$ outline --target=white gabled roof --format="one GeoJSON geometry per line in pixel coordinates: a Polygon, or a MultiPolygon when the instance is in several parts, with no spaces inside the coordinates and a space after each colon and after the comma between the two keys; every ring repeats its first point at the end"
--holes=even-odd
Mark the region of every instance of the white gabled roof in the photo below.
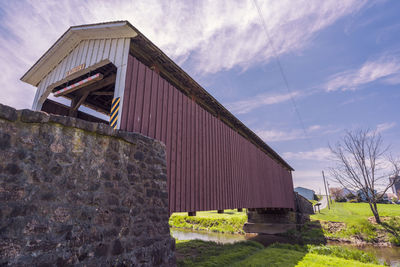
{"type": "Polygon", "coordinates": [[[37,86],[40,82],[61,60],[83,40],[98,39],[123,38],[132,38],[138,35],[138,34],[129,22],[125,21],[117,21],[115,22],[111,22],[77,26],[70,27],[42,57],[22,76],[21,80],[34,86],[37,86]]]}

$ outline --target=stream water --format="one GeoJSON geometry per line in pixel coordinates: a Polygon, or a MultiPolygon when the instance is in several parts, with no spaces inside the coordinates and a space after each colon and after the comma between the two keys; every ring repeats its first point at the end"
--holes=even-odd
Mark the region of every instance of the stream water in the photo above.
{"type": "MultiPolygon", "coordinates": [[[[212,241],[220,243],[233,243],[245,240],[254,239],[258,237],[255,235],[242,235],[228,234],[216,233],[201,231],[197,231],[182,229],[170,228],[171,233],[174,238],[178,240],[190,240],[197,239],[207,241],[212,241]]],[[[356,247],[356,248],[364,251],[373,253],[382,261],[386,261],[391,266],[400,267],[400,247],[384,247],[366,246],[361,247],[356,247]]],[[[350,244],[346,244],[334,242],[329,242],[328,245],[337,245],[347,247],[355,247],[350,244]]]]}

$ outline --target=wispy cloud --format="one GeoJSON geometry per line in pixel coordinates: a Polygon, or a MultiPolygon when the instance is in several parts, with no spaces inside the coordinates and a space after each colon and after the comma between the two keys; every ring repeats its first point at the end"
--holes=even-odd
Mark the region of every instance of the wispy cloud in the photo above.
{"type": "Polygon", "coordinates": [[[306,135],[311,134],[312,134],[317,132],[321,130],[321,126],[319,125],[313,125],[306,129],[306,134],[303,129],[281,130],[256,130],[255,133],[262,139],[266,142],[273,142],[288,141],[293,140],[304,139],[309,137],[311,137],[306,135]]]}
{"type": "Polygon", "coordinates": [[[269,94],[258,95],[254,97],[244,100],[234,102],[226,104],[226,106],[232,113],[237,114],[244,114],[249,112],[262,106],[269,105],[277,104],[288,101],[290,98],[301,95],[300,94],[300,92],[291,92],[293,93],[281,94],[277,94],[273,95],[269,94]]]}
{"type": "Polygon", "coordinates": [[[311,160],[316,161],[314,160],[323,161],[327,161],[331,157],[331,153],[329,148],[325,147],[321,147],[310,151],[290,152],[286,152],[282,154],[285,159],[294,160],[311,160]]]}
{"type": "Polygon", "coordinates": [[[400,58],[396,55],[385,55],[377,59],[368,61],[358,68],[350,70],[336,74],[330,78],[328,82],[325,83],[324,88],[327,91],[335,91],[339,90],[343,91],[354,90],[360,89],[362,86],[379,80],[383,80],[383,82],[391,84],[396,84],[400,83],[400,58]]]}
{"type": "Polygon", "coordinates": [[[394,122],[384,122],[386,123],[379,124],[377,125],[376,130],[377,133],[381,133],[390,129],[396,126],[396,123],[394,122]]]}
{"type": "MultiPolygon", "coordinates": [[[[40,57],[69,26],[82,24],[125,19],[130,21],[165,52],[180,64],[185,63],[191,67],[191,71],[201,73],[212,73],[237,67],[244,69],[258,63],[268,62],[274,56],[262,28],[261,21],[252,1],[174,1],[151,0],[142,2],[122,1],[99,1],[95,0],[81,1],[75,0],[55,1],[3,1],[1,9],[0,28],[0,60],[7,63],[7,67],[2,69],[0,78],[3,82],[0,97],[0,102],[6,103],[19,107],[30,106],[34,92],[33,88],[18,81],[19,77],[40,57]]],[[[284,1],[258,1],[276,51],[280,55],[304,49],[316,34],[344,16],[355,13],[367,5],[367,1],[351,0],[339,2],[335,0],[317,1],[284,1]]]]}

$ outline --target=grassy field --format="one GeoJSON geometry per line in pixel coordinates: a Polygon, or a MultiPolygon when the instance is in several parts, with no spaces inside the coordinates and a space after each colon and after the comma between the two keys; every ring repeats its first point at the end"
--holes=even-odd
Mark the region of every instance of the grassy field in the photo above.
{"type": "MultiPolygon", "coordinates": [[[[328,208],[321,210],[321,214],[317,214],[310,216],[314,220],[318,220],[338,222],[353,223],[359,222],[361,220],[365,220],[369,217],[373,216],[368,203],[349,203],[333,202],[332,206],[330,210],[328,208]]],[[[396,216],[400,216],[400,205],[390,204],[378,204],[378,209],[380,216],[389,216],[391,217],[396,216]]]]}
{"type": "Polygon", "coordinates": [[[211,211],[197,212],[195,216],[188,216],[187,213],[174,213],[170,216],[169,223],[171,227],[190,229],[197,230],[203,230],[215,232],[226,233],[243,233],[242,229],[244,224],[247,220],[247,216],[245,211],[241,212],[237,212],[236,210],[225,210],[223,214],[218,214],[217,211],[211,211]]]}
{"type": "Polygon", "coordinates": [[[324,231],[324,235],[330,238],[338,238],[351,239],[351,238],[364,241],[369,243],[388,242],[396,245],[400,245],[400,205],[388,204],[378,204],[378,211],[384,224],[379,225],[368,220],[368,218],[373,217],[373,215],[368,204],[366,203],[340,203],[333,202],[330,210],[327,208],[316,214],[311,216],[311,219],[315,221],[319,220],[320,221],[324,231]]]}
{"type": "Polygon", "coordinates": [[[320,266],[381,266],[373,255],[354,249],[349,249],[333,246],[328,247],[324,246],[309,246],[287,245],[272,245],[266,248],[256,242],[248,241],[232,244],[225,244],[225,245],[197,240],[189,241],[178,241],[176,247],[177,262],[179,266],[232,266],[236,267],[243,266],[320,266]]]}

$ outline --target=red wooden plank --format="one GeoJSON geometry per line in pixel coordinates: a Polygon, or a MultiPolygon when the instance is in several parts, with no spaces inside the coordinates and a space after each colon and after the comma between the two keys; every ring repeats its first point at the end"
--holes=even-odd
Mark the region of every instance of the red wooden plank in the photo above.
{"type": "Polygon", "coordinates": [[[199,109],[198,105],[194,103],[195,115],[195,195],[196,193],[195,202],[195,211],[199,211],[200,209],[200,201],[201,203],[200,196],[200,174],[201,162],[200,155],[201,157],[200,148],[200,142],[199,115],[199,109]]]}
{"type": "Polygon", "coordinates": [[[232,153],[233,159],[233,180],[234,178],[233,185],[234,187],[233,192],[234,199],[233,197],[233,204],[235,208],[238,208],[238,192],[237,188],[238,176],[238,172],[237,167],[238,169],[237,153],[237,149],[238,145],[237,140],[237,135],[233,133],[233,130],[231,134],[232,134],[233,143],[232,147],[231,147],[233,151],[232,153]]]}
{"type": "MultiPolygon", "coordinates": [[[[252,205],[250,204],[248,197],[248,187],[251,185],[256,184],[254,178],[252,174],[251,157],[251,147],[247,147],[247,140],[243,139],[243,146],[246,164],[246,168],[244,169],[243,176],[243,182],[244,186],[243,199],[246,206],[252,205]]],[[[256,193],[253,198],[257,197],[256,193]]]]}
{"type": "Polygon", "coordinates": [[[201,160],[200,174],[201,184],[201,210],[206,210],[206,194],[205,190],[206,182],[205,184],[207,172],[206,160],[206,156],[205,154],[207,150],[206,143],[206,136],[205,138],[206,131],[205,118],[205,114],[202,108],[199,108],[200,114],[200,120],[201,124],[200,128],[201,136],[200,142],[201,160]]]}
{"type": "Polygon", "coordinates": [[[239,135],[236,134],[235,137],[235,143],[236,141],[235,148],[235,158],[236,176],[236,207],[240,207],[240,196],[241,198],[240,191],[240,186],[241,180],[240,182],[241,177],[240,174],[240,170],[239,166],[241,166],[240,161],[240,140],[239,135]]]}
{"type": "Polygon", "coordinates": [[[230,156],[228,152],[228,144],[229,140],[226,131],[226,127],[223,123],[222,126],[222,138],[224,142],[223,148],[222,155],[221,155],[224,162],[224,171],[223,169],[224,175],[224,197],[225,195],[224,204],[224,208],[226,209],[230,206],[229,199],[230,192],[229,188],[230,184],[229,179],[229,158],[230,156]]]}
{"type": "Polygon", "coordinates": [[[129,56],[128,58],[126,74],[125,85],[124,92],[123,103],[121,111],[121,120],[120,129],[122,130],[126,130],[127,128],[128,117],[129,113],[127,112],[129,109],[129,102],[131,89],[130,84],[133,76],[132,74],[133,66],[133,62],[134,60],[132,56],[129,56]]]}
{"type": "Polygon", "coordinates": [[[207,122],[207,148],[208,146],[207,153],[208,166],[207,168],[208,172],[207,179],[207,191],[208,195],[207,210],[211,210],[213,209],[211,206],[214,201],[213,188],[214,184],[213,173],[214,158],[213,155],[214,147],[212,147],[214,138],[212,138],[212,134],[213,128],[211,119],[212,115],[210,113],[206,112],[207,122]]]}
{"type": "Polygon", "coordinates": [[[240,185],[241,193],[240,199],[242,204],[240,205],[246,205],[245,200],[244,194],[246,185],[244,177],[244,170],[246,170],[248,169],[247,164],[247,159],[244,147],[243,137],[240,136],[240,155],[241,161],[245,163],[243,167],[244,168],[240,168],[241,186],[240,185]]]}
{"type": "Polygon", "coordinates": [[[241,202],[240,206],[245,205],[243,196],[245,184],[244,183],[243,170],[246,169],[247,169],[247,163],[245,154],[243,148],[243,140],[241,136],[239,138],[240,146],[240,150],[239,155],[242,168],[239,169],[240,173],[240,198],[239,198],[241,202]]]}
{"type": "Polygon", "coordinates": [[[211,176],[213,188],[212,192],[213,198],[212,196],[213,205],[212,209],[219,209],[219,200],[217,195],[217,191],[219,191],[218,179],[217,168],[217,160],[216,156],[217,148],[217,141],[215,120],[214,116],[210,115],[211,123],[212,127],[211,128],[211,133],[210,137],[211,143],[211,153],[212,151],[211,163],[212,167],[211,168],[212,174],[211,176]]]}
{"type": "Polygon", "coordinates": [[[172,200],[175,196],[175,192],[174,188],[175,184],[173,182],[174,177],[172,177],[172,159],[174,155],[172,153],[172,144],[173,142],[172,137],[172,133],[174,130],[172,126],[173,116],[174,92],[171,85],[168,85],[167,89],[168,95],[167,97],[168,101],[167,110],[166,136],[167,158],[168,181],[169,201],[169,207],[170,211],[175,211],[175,207],[172,204],[172,200]]]}
{"type": "Polygon", "coordinates": [[[187,110],[186,101],[187,97],[183,94],[182,101],[182,128],[181,133],[182,137],[181,138],[182,142],[181,147],[181,202],[180,206],[182,211],[186,210],[187,197],[186,199],[186,186],[187,182],[186,177],[186,170],[187,168],[186,163],[187,157],[186,153],[187,147],[187,143],[186,139],[187,135],[186,122],[187,110]]]}
{"type": "Polygon", "coordinates": [[[136,132],[141,132],[142,114],[143,104],[144,89],[145,77],[145,73],[146,69],[144,65],[143,64],[139,62],[139,66],[138,75],[136,95],[135,102],[135,106],[133,125],[133,131],[136,132]]]}
{"type": "Polygon", "coordinates": [[[135,102],[137,90],[138,75],[139,65],[139,61],[137,61],[134,57],[133,59],[133,65],[132,74],[131,72],[132,77],[130,85],[129,104],[129,106],[127,110],[128,114],[127,119],[127,125],[126,130],[129,131],[133,131],[134,124],[135,118],[135,102]]]}
{"type": "Polygon", "coordinates": [[[208,162],[209,159],[208,154],[209,150],[208,145],[208,140],[207,135],[209,128],[208,129],[207,118],[207,113],[202,109],[201,108],[202,120],[202,128],[201,126],[202,134],[202,146],[203,168],[202,167],[203,173],[202,182],[203,206],[203,210],[208,210],[208,187],[207,189],[208,183],[208,171],[209,173],[208,162]]]}
{"type": "Polygon", "coordinates": [[[216,159],[215,161],[216,165],[215,169],[217,177],[217,183],[218,187],[216,193],[217,200],[218,204],[218,209],[222,209],[223,207],[223,197],[224,193],[223,188],[221,174],[222,168],[223,168],[221,160],[221,154],[222,156],[220,149],[221,145],[220,130],[220,121],[216,118],[214,118],[214,122],[216,130],[215,138],[216,146],[215,145],[216,151],[216,159]]]}
{"type": "Polygon", "coordinates": [[[176,202],[176,206],[178,211],[182,211],[181,207],[182,187],[182,110],[182,101],[183,97],[182,93],[181,93],[174,88],[176,90],[177,94],[177,117],[176,124],[177,122],[176,139],[176,202]]]}
{"type": "Polygon", "coordinates": [[[174,211],[177,211],[176,200],[176,186],[177,178],[176,171],[177,151],[176,147],[177,143],[177,129],[178,107],[178,92],[174,87],[170,86],[171,90],[172,92],[173,90],[173,98],[172,111],[173,109],[172,118],[172,127],[171,148],[171,196],[172,194],[171,201],[171,207],[173,207],[174,211]]]}
{"type": "Polygon", "coordinates": [[[203,131],[204,127],[203,122],[203,116],[202,109],[198,106],[197,105],[198,126],[197,124],[198,142],[198,187],[199,201],[198,206],[199,206],[198,210],[204,210],[204,204],[203,206],[204,196],[203,188],[204,176],[204,172],[203,147],[204,149],[203,142],[203,131]]]}
{"type": "Polygon", "coordinates": [[[210,183],[209,187],[210,193],[210,202],[209,209],[212,210],[218,209],[218,199],[216,193],[218,189],[217,179],[217,175],[215,170],[216,160],[215,156],[216,146],[215,130],[214,117],[213,115],[209,114],[208,118],[210,126],[210,130],[208,132],[209,136],[210,152],[210,177],[209,175],[210,183]]]}
{"type": "Polygon", "coordinates": [[[220,143],[220,156],[221,168],[220,173],[221,177],[222,197],[222,203],[223,209],[227,209],[227,203],[226,198],[227,194],[226,187],[227,186],[226,177],[227,170],[226,169],[226,157],[224,157],[225,153],[225,149],[226,139],[223,133],[224,125],[223,123],[220,123],[220,135],[219,133],[221,145],[220,143]]]}
{"type": "Polygon", "coordinates": [[[260,198],[261,198],[260,192],[259,190],[255,190],[256,194],[256,198],[252,199],[250,193],[250,186],[256,185],[258,184],[259,186],[260,181],[256,173],[257,173],[257,167],[256,163],[255,152],[253,148],[249,142],[247,142],[247,146],[249,151],[249,156],[250,176],[252,183],[247,183],[246,194],[246,200],[249,205],[250,205],[252,201],[254,205],[258,203],[260,198]]]}
{"type": "Polygon", "coordinates": [[[171,97],[169,94],[170,90],[169,89],[169,84],[168,82],[164,80],[163,85],[163,93],[162,106],[163,114],[162,112],[161,133],[161,141],[163,141],[166,145],[167,143],[167,136],[168,122],[170,115],[168,112],[168,110],[172,108],[172,106],[169,106],[170,97],[171,97]]]}
{"type": "Polygon", "coordinates": [[[191,154],[191,136],[190,117],[191,111],[190,100],[188,97],[184,96],[184,104],[185,102],[183,114],[184,116],[184,132],[185,146],[183,155],[183,159],[185,167],[184,177],[185,179],[184,188],[185,186],[185,194],[184,209],[185,211],[190,210],[191,204],[191,191],[190,193],[191,188],[191,184],[190,173],[191,175],[190,166],[190,162],[192,161],[191,154]]]}
{"type": "Polygon", "coordinates": [[[164,79],[160,77],[158,79],[157,102],[157,106],[156,125],[156,129],[155,138],[158,140],[162,140],[162,124],[163,116],[165,112],[165,109],[163,109],[163,104],[164,84],[164,79]]]}
{"type": "Polygon", "coordinates": [[[196,180],[196,171],[195,167],[196,163],[196,156],[195,158],[196,152],[196,130],[195,126],[196,122],[195,109],[195,105],[194,101],[189,100],[190,112],[190,120],[189,118],[191,132],[190,133],[190,159],[191,157],[190,166],[190,211],[195,211],[196,206],[195,204],[196,188],[195,184],[196,180]]]}
{"type": "Polygon", "coordinates": [[[152,70],[146,67],[145,78],[144,94],[143,105],[142,117],[141,128],[140,132],[145,135],[148,136],[149,130],[150,110],[151,100],[151,92],[152,74],[152,70]]]}
{"type": "Polygon", "coordinates": [[[218,120],[217,119],[218,124],[219,147],[218,155],[220,164],[219,170],[220,178],[221,206],[222,209],[225,209],[226,205],[225,200],[226,191],[225,190],[225,186],[226,186],[224,174],[226,173],[225,166],[224,157],[221,155],[224,155],[223,149],[224,147],[225,140],[222,133],[223,128],[223,124],[218,120]]]}
{"type": "Polygon", "coordinates": [[[267,186],[266,183],[266,178],[265,180],[266,175],[265,171],[265,167],[260,156],[260,152],[257,148],[257,156],[258,168],[257,175],[259,176],[260,182],[260,193],[261,197],[260,202],[264,204],[266,203],[266,191],[265,191],[267,186]]]}
{"type": "Polygon", "coordinates": [[[254,151],[253,155],[255,163],[255,170],[254,172],[260,184],[260,186],[258,190],[258,193],[259,197],[257,203],[262,205],[263,201],[262,202],[263,196],[262,192],[263,188],[263,182],[261,169],[261,165],[259,161],[258,154],[258,149],[254,149],[253,151],[254,151]]]}
{"type": "Polygon", "coordinates": [[[149,126],[148,135],[149,137],[154,138],[156,137],[156,131],[157,113],[157,109],[158,101],[157,97],[159,89],[158,81],[159,77],[159,76],[156,72],[152,71],[151,93],[150,102],[149,126]]]}
{"type": "Polygon", "coordinates": [[[220,121],[216,118],[214,118],[214,122],[216,130],[215,139],[216,147],[215,145],[216,151],[215,156],[216,154],[215,164],[216,168],[215,169],[217,177],[217,183],[218,187],[216,193],[217,201],[218,205],[218,209],[222,209],[223,207],[223,203],[222,201],[224,192],[223,191],[223,187],[221,181],[221,175],[222,165],[220,155],[221,157],[220,145],[221,147],[220,130],[220,121]]]}
{"type": "Polygon", "coordinates": [[[226,128],[226,134],[228,137],[228,149],[227,147],[228,155],[228,163],[229,173],[228,171],[229,179],[229,190],[228,192],[229,200],[228,202],[230,207],[235,208],[234,203],[234,181],[233,174],[234,176],[233,165],[233,156],[232,145],[233,147],[232,133],[230,128],[226,128]]]}
{"type": "Polygon", "coordinates": [[[274,190],[273,181],[273,170],[272,161],[268,158],[263,159],[265,160],[268,167],[268,180],[267,178],[268,184],[268,188],[267,192],[268,200],[269,207],[273,207],[273,188],[274,190]]]}

